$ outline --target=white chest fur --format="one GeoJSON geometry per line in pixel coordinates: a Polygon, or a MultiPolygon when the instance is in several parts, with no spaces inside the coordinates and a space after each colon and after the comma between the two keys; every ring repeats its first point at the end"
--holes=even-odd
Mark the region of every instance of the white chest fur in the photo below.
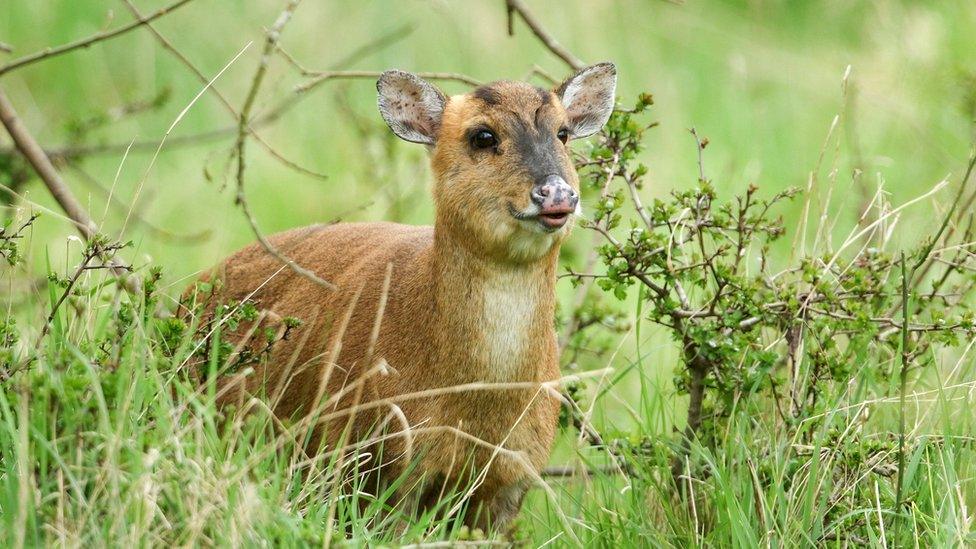
{"type": "Polygon", "coordinates": [[[507,274],[490,278],[482,288],[478,317],[481,337],[479,358],[486,370],[483,374],[488,380],[499,381],[511,380],[517,373],[531,340],[530,328],[539,313],[539,289],[532,286],[525,277],[507,274]]]}

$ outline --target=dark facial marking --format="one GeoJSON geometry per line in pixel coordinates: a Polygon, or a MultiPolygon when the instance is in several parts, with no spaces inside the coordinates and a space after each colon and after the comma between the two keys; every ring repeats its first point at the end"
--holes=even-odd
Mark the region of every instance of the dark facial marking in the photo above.
{"type": "MultiPolygon", "coordinates": [[[[568,181],[565,153],[565,147],[558,137],[555,122],[546,118],[553,110],[548,108],[554,104],[554,95],[544,88],[501,81],[481,86],[471,92],[472,97],[478,99],[487,107],[500,107],[495,116],[499,140],[507,144],[503,147],[495,147],[496,154],[506,153],[511,155],[511,162],[520,167],[524,174],[527,183],[531,185],[543,181],[547,176],[558,175],[568,181]],[[511,92],[513,97],[505,97],[511,92]]],[[[471,158],[476,158],[484,151],[469,147],[471,158]]],[[[471,128],[466,135],[469,142],[476,131],[482,128],[471,128]]]]}
{"type": "Polygon", "coordinates": [[[535,127],[521,120],[517,120],[510,124],[511,137],[514,147],[514,152],[518,157],[518,162],[522,165],[531,181],[540,181],[549,175],[556,174],[566,178],[560,153],[563,149],[562,145],[548,129],[535,127]]]}
{"type": "Polygon", "coordinates": [[[542,106],[544,106],[550,103],[552,98],[551,93],[547,90],[540,87],[536,87],[536,90],[539,96],[542,106]]]}
{"type": "Polygon", "coordinates": [[[494,106],[500,104],[502,100],[501,94],[490,84],[476,88],[472,93],[472,96],[483,101],[487,106],[494,106]]]}

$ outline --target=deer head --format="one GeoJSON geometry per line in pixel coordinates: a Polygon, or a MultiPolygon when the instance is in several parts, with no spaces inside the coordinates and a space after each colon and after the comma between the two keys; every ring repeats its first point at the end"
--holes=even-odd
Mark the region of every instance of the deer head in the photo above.
{"type": "Polygon", "coordinates": [[[579,183],[567,142],[596,133],[607,121],[613,109],[616,78],[615,66],[609,62],[584,68],[551,91],[522,82],[502,81],[484,85],[466,94],[447,97],[438,88],[414,74],[393,70],[385,72],[377,82],[379,110],[389,126],[399,138],[429,146],[435,179],[434,196],[437,211],[435,229],[476,254],[509,263],[535,262],[549,255],[568,234],[573,217],[580,212],[579,183]]]}

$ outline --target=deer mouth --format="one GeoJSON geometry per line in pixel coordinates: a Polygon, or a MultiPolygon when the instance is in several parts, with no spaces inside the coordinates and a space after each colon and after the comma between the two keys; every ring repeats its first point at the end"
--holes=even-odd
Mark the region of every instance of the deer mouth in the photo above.
{"type": "Polygon", "coordinates": [[[551,210],[549,211],[544,211],[538,214],[537,218],[540,223],[547,228],[556,229],[560,228],[565,225],[572,213],[572,210],[551,210]]]}
{"type": "Polygon", "coordinates": [[[535,221],[544,229],[548,232],[557,230],[565,225],[575,210],[565,208],[552,208],[535,212],[532,211],[528,212],[518,210],[512,203],[508,203],[508,209],[511,216],[520,221],[535,221]]]}

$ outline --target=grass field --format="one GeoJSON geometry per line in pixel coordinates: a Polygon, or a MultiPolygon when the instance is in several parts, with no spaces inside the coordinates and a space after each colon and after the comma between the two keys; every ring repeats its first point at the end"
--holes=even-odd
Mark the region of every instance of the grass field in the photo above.
{"type": "MultiPolygon", "coordinates": [[[[0,397],[0,533],[5,545],[180,545],[433,544],[448,538],[465,544],[478,536],[427,516],[400,527],[384,521],[377,501],[366,510],[332,492],[336,464],[325,460],[303,474],[294,447],[279,448],[266,415],[222,429],[209,391],[199,390],[176,373],[190,350],[188,340],[171,349],[150,321],[153,306],[170,307],[192,278],[255,237],[235,201],[231,134],[186,144],[180,138],[236,125],[234,117],[199,81],[144,28],[107,42],[0,76],[0,83],[37,139],[50,148],[92,146],[105,149],[62,166],[65,178],[106,234],[134,241],[121,255],[139,269],[162,268],[157,292],[148,300],[118,297],[95,271],[81,279],[82,295],[58,311],[44,336],[45,319],[81,256],[82,245],[40,182],[30,179],[4,215],[20,223],[34,211],[42,213],[19,244],[26,262],[0,270],[4,336],[16,333],[0,356],[15,363],[37,350],[32,368],[5,382],[0,397]]],[[[641,160],[650,168],[645,203],[697,184],[698,168],[691,126],[709,139],[703,165],[719,194],[729,197],[755,183],[768,195],[794,185],[804,189],[829,231],[825,248],[844,241],[879,184],[894,206],[923,195],[945,178],[949,186],[901,212],[888,251],[914,246],[939,225],[964,171],[976,132],[976,4],[963,0],[939,2],[746,1],[710,2],[531,0],[530,6],[561,43],[587,62],[614,60],[619,72],[618,95],[627,106],[643,91],[654,95],[653,121],[641,160]]],[[[695,506],[680,499],[660,475],[674,431],[683,427],[687,399],[673,388],[680,350],[664,329],[644,319],[634,290],[617,306],[630,328],[602,336],[605,353],[581,353],[571,372],[610,368],[628,373],[605,391],[605,381],[588,383],[584,398],[603,437],[644,446],[633,475],[598,474],[588,479],[549,479],[549,490],[532,490],[512,535],[529,546],[829,546],[876,545],[965,546],[976,544],[975,362],[966,339],[930,355],[908,381],[907,430],[913,442],[904,469],[908,511],[895,513],[893,476],[883,468],[899,429],[898,378],[877,373],[892,370],[894,355],[858,355],[849,386],[827,393],[826,420],[800,440],[801,426],[778,423],[768,402],[743,403],[714,447],[695,446],[690,457],[707,465],[709,475],[693,482],[695,506]]],[[[373,80],[331,81],[301,95],[294,88],[310,80],[277,55],[253,110],[259,117],[284,101],[300,100],[279,119],[257,130],[275,151],[304,170],[290,168],[252,141],[248,148],[247,198],[263,232],[336,219],[431,224],[430,175],[422,148],[395,140],[376,112],[373,80]]],[[[282,49],[306,68],[461,72],[481,81],[527,78],[533,65],[561,80],[568,72],[518,20],[513,38],[507,35],[504,2],[417,1],[342,2],[303,2],[281,38],[282,49]],[[395,42],[357,55],[357,48],[386,36],[395,42]]],[[[158,22],[155,27],[210,78],[243,51],[212,86],[238,109],[251,83],[265,35],[285,3],[196,0],[158,22]]],[[[0,4],[0,41],[15,48],[1,62],[132,20],[124,3],[89,0],[9,0],[0,4]]],[[[552,464],[603,468],[607,453],[587,449],[570,428],[561,436],[552,464]]],[[[789,234],[772,252],[774,262],[788,263],[803,199],[780,208],[789,234]]],[[[564,251],[565,265],[578,268],[595,240],[578,228],[564,251]]],[[[571,307],[574,291],[567,279],[558,286],[563,315],[571,307]]],[[[155,0],[136,3],[145,14],[164,4],[155,0]]],[[[445,90],[462,93],[466,86],[448,81],[445,90]]]]}

